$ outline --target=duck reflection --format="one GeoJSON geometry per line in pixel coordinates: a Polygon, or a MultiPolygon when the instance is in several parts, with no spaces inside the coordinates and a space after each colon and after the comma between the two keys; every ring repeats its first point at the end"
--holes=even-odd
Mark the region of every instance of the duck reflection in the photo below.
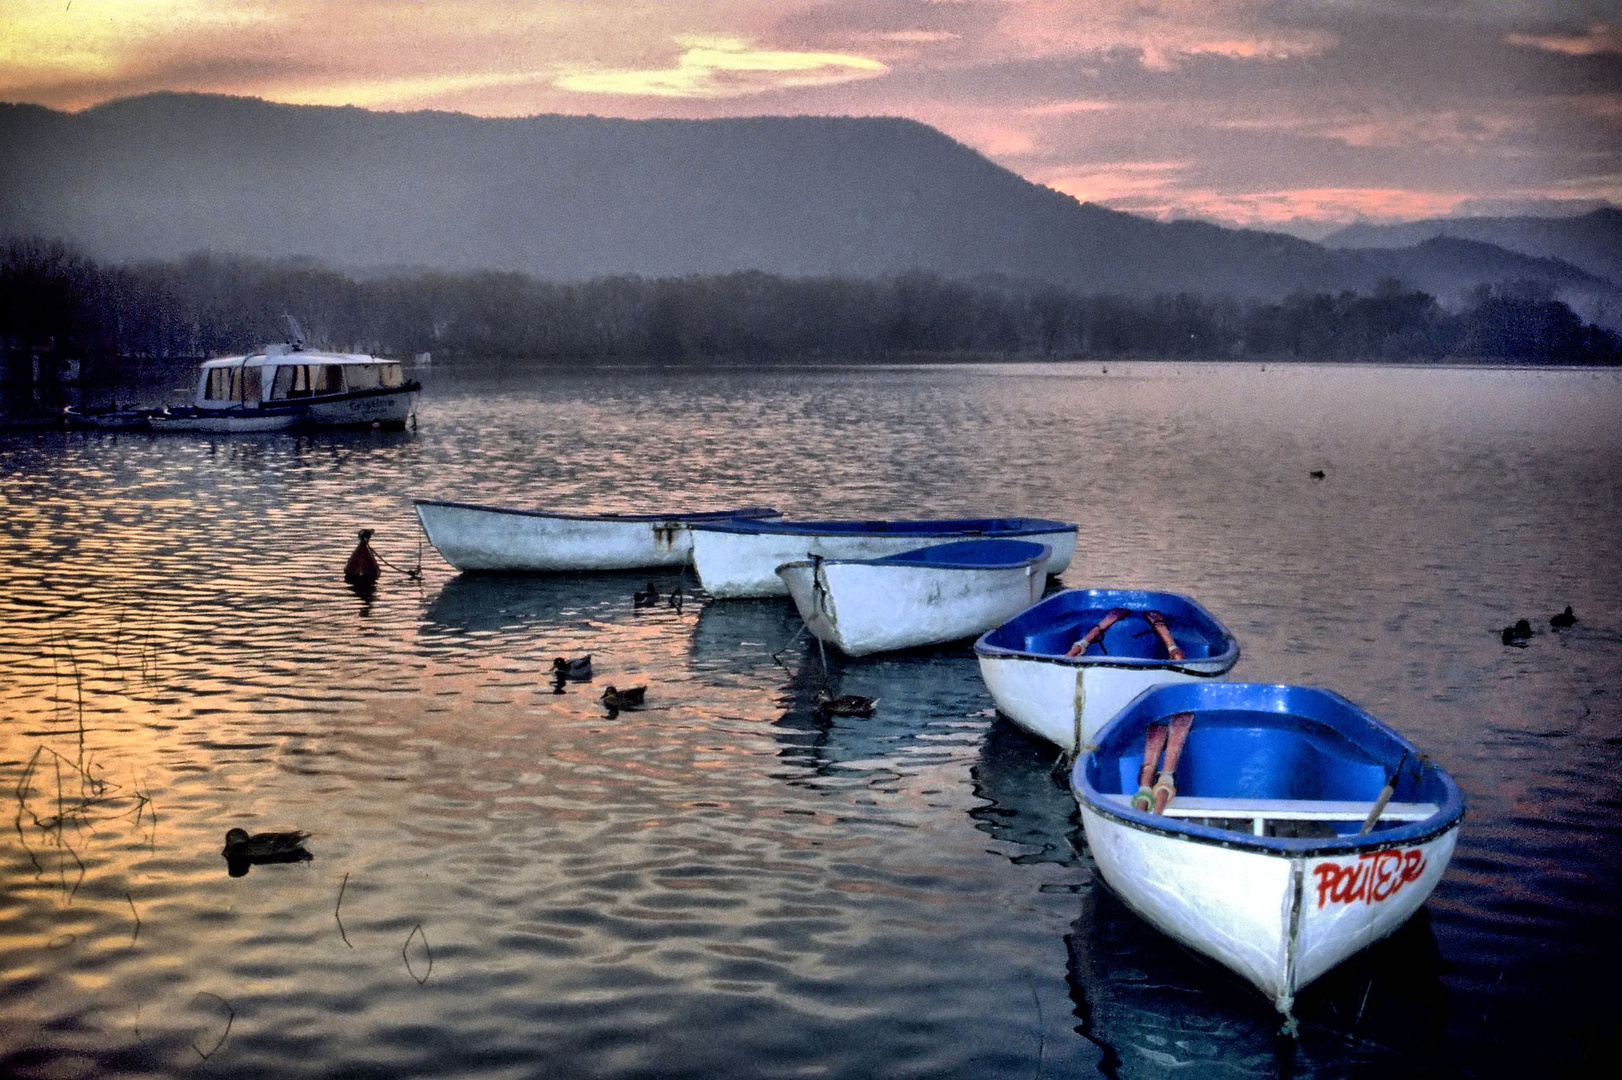
{"type": "Polygon", "coordinates": [[[991,705],[973,658],[958,650],[904,653],[851,661],[831,650],[824,655],[812,638],[802,637],[778,654],[786,676],[777,700],[784,710],[774,724],[780,745],[779,756],[821,775],[852,776],[864,770],[891,774],[907,765],[962,748],[962,742],[979,738],[983,721],[972,719],[991,705]],[[845,707],[834,708],[843,698],[845,707]]]}
{"type": "Polygon", "coordinates": [[[1107,888],[1099,884],[1083,894],[1082,912],[1068,936],[1068,978],[1080,1032],[1104,1051],[1103,1071],[1124,1078],[1195,1074],[1203,1069],[1229,1076],[1315,1075],[1320,1064],[1332,1075],[1390,1070],[1395,1074],[1445,1074],[1452,1071],[1440,1056],[1451,1012],[1449,993],[1440,980],[1443,966],[1427,912],[1423,909],[1393,936],[1359,954],[1305,989],[1296,999],[1295,1014],[1301,1025],[1298,1040],[1280,1036],[1281,1018],[1268,1002],[1230,973],[1185,950],[1140,920],[1107,888]]]}

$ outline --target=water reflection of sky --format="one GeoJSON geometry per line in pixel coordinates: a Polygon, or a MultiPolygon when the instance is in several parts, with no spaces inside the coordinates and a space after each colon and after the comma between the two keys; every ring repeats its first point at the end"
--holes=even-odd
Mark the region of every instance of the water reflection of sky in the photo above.
{"type": "MultiPolygon", "coordinates": [[[[0,899],[0,1062],[15,1073],[89,1062],[102,1072],[334,1073],[349,1068],[474,1072],[544,1061],[562,1073],[757,1075],[761,1070],[1022,1076],[1087,1070],[1113,1053],[1127,1076],[1208,1060],[1242,1075],[1277,1072],[1267,1005],[1168,946],[1094,888],[1048,749],[993,720],[973,662],[963,651],[828,663],[831,688],[881,698],[872,720],[814,715],[823,661],[784,601],[632,608],[646,575],[532,579],[458,577],[427,549],[420,583],[390,569],[370,600],[343,586],[339,571],[362,525],[396,568],[418,561],[412,496],[575,508],[770,503],[803,515],[1033,513],[1082,523],[1072,584],[1173,588],[1196,596],[1234,630],[1245,650],[1235,677],[1329,685],[1400,727],[1455,773],[1471,804],[1459,851],[1422,924],[1302,997],[1309,1030],[1288,1068],[1312,1076],[1363,1063],[1454,1065],[1480,1075],[1596,1045],[1615,942],[1619,708],[1618,377],[1615,373],[1108,365],[772,372],[600,373],[510,383],[495,397],[470,380],[429,386],[417,434],[246,437],[32,436],[0,445],[0,780],[21,813],[0,852],[8,888],[0,899]],[[315,860],[227,878],[220,841],[233,825],[308,828],[315,860]],[[597,699],[606,683],[648,685],[648,708],[610,719],[597,699]],[[551,659],[590,652],[596,676],[553,694],[551,659]],[[1524,614],[1540,628],[1527,649],[1505,649],[1496,630],[1524,614]],[[1556,635],[1545,619],[1570,602],[1583,621],[1556,635]]],[[[691,576],[654,574],[662,594],[691,576]]]]}

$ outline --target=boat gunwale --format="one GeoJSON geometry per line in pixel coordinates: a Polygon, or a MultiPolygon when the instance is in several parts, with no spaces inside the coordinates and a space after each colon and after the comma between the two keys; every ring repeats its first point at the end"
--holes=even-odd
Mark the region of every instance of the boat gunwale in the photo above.
{"type": "Polygon", "coordinates": [[[766,506],[750,506],[732,510],[642,514],[612,512],[576,513],[536,510],[433,499],[413,499],[413,506],[439,506],[502,515],[574,521],[597,521],[613,523],[644,524],[670,522],[679,525],[687,525],[700,520],[725,520],[758,512],[766,517],[780,513],[774,508],[766,506]]]}
{"type": "Polygon", "coordinates": [[[927,538],[933,535],[972,538],[996,539],[1064,532],[1079,533],[1079,525],[1050,519],[1018,517],[987,517],[950,519],[837,519],[813,521],[774,519],[707,522],[700,527],[701,531],[741,534],[755,533],[786,536],[916,536],[927,538]]]}
{"type": "Polygon", "coordinates": [[[975,640],[973,650],[978,659],[1015,660],[1054,664],[1075,668],[1111,668],[1127,670],[1168,670],[1204,678],[1220,676],[1233,668],[1241,656],[1241,647],[1231,631],[1195,599],[1185,594],[1157,590],[1065,589],[1042,599],[1000,626],[988,631],[975,640]],[[1063,654],[1017,649],[991,643],[988,639],[1016,620],[1046,604],[1061,607],[1055,601],[1070,594],[1082,594],[1173,598],[1193,609],[1221,631],[1225,645],[1222,651],[1212,656],[1174,660],[1167,658],[1108,656],[1067,656],[1063,654]]]}
{"type": "MultiPolygon", "coordinates": [[[[856,565],[928,570],[963,571],[985,571],[1010,570],[1047,564],[1052,555],[1051,545],[1000,537],[983,541],[995,543],[1007,541],[1038,549],[1034,555],[1000,562],[936,562],[907,558],[937,547],[944,547],[949,545],[930,545],[893,555],[868,558],[821,558],[792,560],[781,564],[775,569],[780,573],[783,569],[813,566],[856,565]]],[[[982,541],[956,541],[952,543],[977,543],[982,541]]]]}
{"type": "MultiPolygon", "coordinates": [[[[1444,798],[1437,800],[1439,810],[1428,818],[1368,833],[1332,838],[1288,838],[1260,836],[1195,824],[1189,819],[1171,818],[1106,802],[1087,776],[1087,765],[1119,726],[1139,726],[1134,711],[1143,711],[1148,698],[1155,695],[1174,696],[1200,684],[1159,685],[1144,690],[1100,729],[1088,754],[1077,758],[1070,772],[1070,789],[1081,807],[1121,825],[1166,838],[1285,858],[1335,857],[1425,843],[1459,827],[1466,811],[1462,791],[1447,771],[1418,750],[1410,740],[1352,702],[1325,688],[1298,685],[1220,683],[1224,687],[1255,688],[1268,691],[1287,691],[1318,698],[1350,710],[1360,722],[1392,740],[1442,785],[1444,798]]],[[[1273,713],[1278,716],[1320,723],[1351,741],[1352,735],[1323,717],[1306,717],[1293,713],[1273,713]]],[[[1143,719],[1143,726],[1181,711],[1191,711],[1178,707],[1143,719]]]]}

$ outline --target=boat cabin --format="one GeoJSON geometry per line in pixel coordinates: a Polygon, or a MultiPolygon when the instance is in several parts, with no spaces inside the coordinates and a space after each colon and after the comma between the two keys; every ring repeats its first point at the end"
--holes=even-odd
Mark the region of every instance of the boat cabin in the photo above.
{"type": "Polygon", "coordinates": [[[306,351],[280,343],[255,354],[209,360],[202,365],[195,403],[199,409],[257,408],[267,404],[293,404],[350,394],[401,389],[405,383],[400,363],[364,354],[343,354],[306,351]]]}

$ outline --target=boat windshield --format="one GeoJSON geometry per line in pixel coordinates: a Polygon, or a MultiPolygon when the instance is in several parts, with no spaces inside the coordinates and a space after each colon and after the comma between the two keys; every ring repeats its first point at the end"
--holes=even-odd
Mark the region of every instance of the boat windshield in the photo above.
{"type": "Polygon", "coordinates": [[[306,397],[321,394],[343,393],[344,389],[343,365],[316,364],[280,365],[272,382],[270,397],[274,399],[306,397]]]}

